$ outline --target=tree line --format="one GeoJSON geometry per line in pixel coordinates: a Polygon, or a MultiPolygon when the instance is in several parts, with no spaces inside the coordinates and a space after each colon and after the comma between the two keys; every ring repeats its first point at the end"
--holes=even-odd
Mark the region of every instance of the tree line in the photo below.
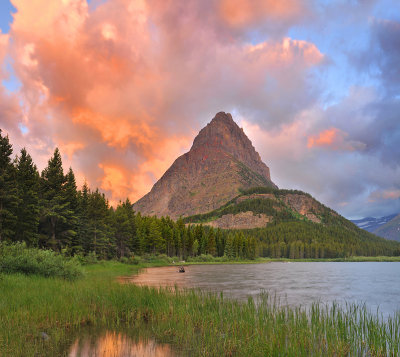
{"type": "Polygon", "coordinates": [[[99,258],[108,259],[116,257],[128,257],[134,254],[165,254],[182,258],[204,254],[215,256],[227,255],[232,258],[254,258],[257,254],[255,238],[245,236],[240,232],[233,233],[198,225],[186,226],[182,219],[174,221],[168,217],[147,217],[135,212],[129,199],[119,203],[115,208],[110,206],[108,199],[97,189],[92,191],[85,182],[81,190],[77,188],[74,172],[71,168],[64,174],[60,151],[56,148],[53,155],[49,160],[47,166],[40,174],[29,153],[24,149],[13,159],[13,150],[8,137],[2,135],[0,129],[0,241],[17,242],[26,242],[27,246],[51,249],[70,255],[95,253],[99,258]]]}
{"type": "MultiPolygon", "coordinates": [[[[13,149],[7,136],[3,136],[0,128],[0,241],[15,242],[25,242],[28,246],[50,249],[69,255],[94,253],[102,259],[108,259],[147,254],[163,254],[185,258],[205,254],[232,259],[252,259],[259,256],[290,258],[332,258],[353,255],[395,255],[399,253],[399,243],[386,241],[352,226],[347,227],[347,221],[343,219],[343,225],[327,226],[310,222],[282,222],[278,220],[265,228],[249,230],[222,230],[199,224],[186,224],[182,218],[175,221],[168,217],[143,216],[132,209],[132,203],[127,199],[113,208],[104,194],[97,189],[91,190],[85,182],[81,189],[77,188],[74,172],[71,168],[64,174],[60,151],[56,148],[45,169],[40,173],[26,149],[22,149],[13,159],[13,149]]],[[[263,212],[271,209],[271,202],[244,202],[238,207],[227,208],[233,212],[243,209],[263,212]],[[247,207],[253,203],[256,207],[247,207]]]]}

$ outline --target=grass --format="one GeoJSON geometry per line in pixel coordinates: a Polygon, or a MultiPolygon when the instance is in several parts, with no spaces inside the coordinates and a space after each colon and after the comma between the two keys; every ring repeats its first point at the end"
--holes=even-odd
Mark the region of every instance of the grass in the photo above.
{"type": "MultiPolygon", "coordinates": [[[[185,355],[204,356],[254,356],[277,355],[301,356],[320,355],[333,356],[356,355],[387,356],[400,354],[400,315],[395,315],[386,321],[380,320],[379,316],[369,313],[364,305],[350,305],[344,308],[335,305],[327,307],[315,304],[308,311],[283,306],[273,297],[262,294],[258,302],[251,299],[246,303],[226,299],[222,296],[193,290],[157,289],[118,283],[115,277],[134,273],[145,266],[141,263],[135,266],[114,262],[85,266],[85,277],[71,282],[65,279],[17,274],[3,274],[0,280],[0,356],[65,356],[76,337],[89,326],[97,329],[150,331],[159,342],[170,343],[185,355]],[[45,332],[51,337],[46,342],[40,338],[41,332],[45,332]]],[[[165,261],[153,261],[150,265],[164,265],[165,261]]]]}

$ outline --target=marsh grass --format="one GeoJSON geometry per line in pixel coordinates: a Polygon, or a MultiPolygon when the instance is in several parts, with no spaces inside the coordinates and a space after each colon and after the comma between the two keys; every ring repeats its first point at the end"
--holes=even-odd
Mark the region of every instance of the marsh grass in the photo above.
{"type": "Polygon", "coordinates": [[[4,275],[0,283],[0,356],[67,356],[69,347],[80,333],[89,327],[98,329],[146,331],[147,336],[154,336],[160,343],[171,343],[182,355],[221,356],[264,356],[268,355],[309,356],[344,356],[349,355],[372,356],[399,355],[400,339],[400,318],[398,314],[384,320],[377,314],[370,313],[364,305],[348,304],[344,306],[314,304],[308,310],[286,306],[276,297],[262,293],[256,301],[250,298],[245,303],[227,299],[223,295],[175,288],[157,289],[116,283],[116,276],[127,275],[138,271],[143,265],[131,266],[114,262],[108,262],[86,267],[85,278],[74,281],[17,274],[4,275]],[[51,337],[47,342],[40,338],[40,332],[45,332],[51,337]]]}

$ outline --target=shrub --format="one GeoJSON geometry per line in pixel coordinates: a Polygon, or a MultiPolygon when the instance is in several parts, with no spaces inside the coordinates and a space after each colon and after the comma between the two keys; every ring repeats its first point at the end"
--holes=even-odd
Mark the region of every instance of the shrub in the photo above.
{"type": "Polygon", "coordinates": [[[201,255],[194,257],[192,257],[188,258],[188,261],[193,262],[210,262],[215,261],[215,259],[212,255],[208,254],[201,254],[201,255]]]}
{"type": "Polygon", "coordinates": [[[79,261],[80,264],[85,265],[91,264],[95,264],[99,262],[98,258],[95,252],[90,252],[86,255],[80,254],[75,254],[75,258],[79,261]]]}
{"type": "Polygon", "coordinates": [[[132,256],[128,257],[123,257],[119,258],[119,262],[126,264],[135,265],[139,264],[139,260],[134,257],[135,256],[132,256]]]}
{"type": "Polygon", "coordinates": [[[35,248],[28,248],[25,243],[18,243],[14,244],[0,243],[0,273],[20,273],[28,275],[33,274],[40,275],[46,277],[59,277],[69,280],[73,280],[82,276],[83,274],[81,266],[77,258],[67,258],[52,251],[48,250],[43,250],[35,248]]]}

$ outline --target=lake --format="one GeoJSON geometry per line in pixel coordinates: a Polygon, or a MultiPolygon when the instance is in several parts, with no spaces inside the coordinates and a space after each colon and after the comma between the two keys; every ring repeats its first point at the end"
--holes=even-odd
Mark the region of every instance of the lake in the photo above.
{"type": "Polygon", "coordinates": [[[186,266],[186,273],[179,273],[177,267],[148,268],[140,274],[135,276],[124,278],[125,282],[157,287],[162,286],[176,286],[184,288],[195,288],[215,292],[223,292],[224,296],[240,300],[247,300],[248,296],[257,297],[263,290],[272,295],[276,294],[284,305],[309,307],[313,302],[329,303],[336,301],[340,303],[349,302],[366,303],[367,307],[374,313],[379,306],[379,311],[385,317],[394,313],[400,309],[400,263],[392,262],[274,262],[265,264],[235,264],[213,265],[198,265],[186,266]]]}
{"type": "Polygon", "coordinates": [[[77,339],[70,348],[68,355],[70,357],[90,357],[94,356],[99,357],[125,357],[129,356],[146,357],[172,357],[177,355],[171,348],[169,345],[156,343],[153,339],[142,339],[138,338],[134,339],[131,337],[119,332],[111,331],[106,330],[99,334],[99,333],[84,334],[77,339]]]}

